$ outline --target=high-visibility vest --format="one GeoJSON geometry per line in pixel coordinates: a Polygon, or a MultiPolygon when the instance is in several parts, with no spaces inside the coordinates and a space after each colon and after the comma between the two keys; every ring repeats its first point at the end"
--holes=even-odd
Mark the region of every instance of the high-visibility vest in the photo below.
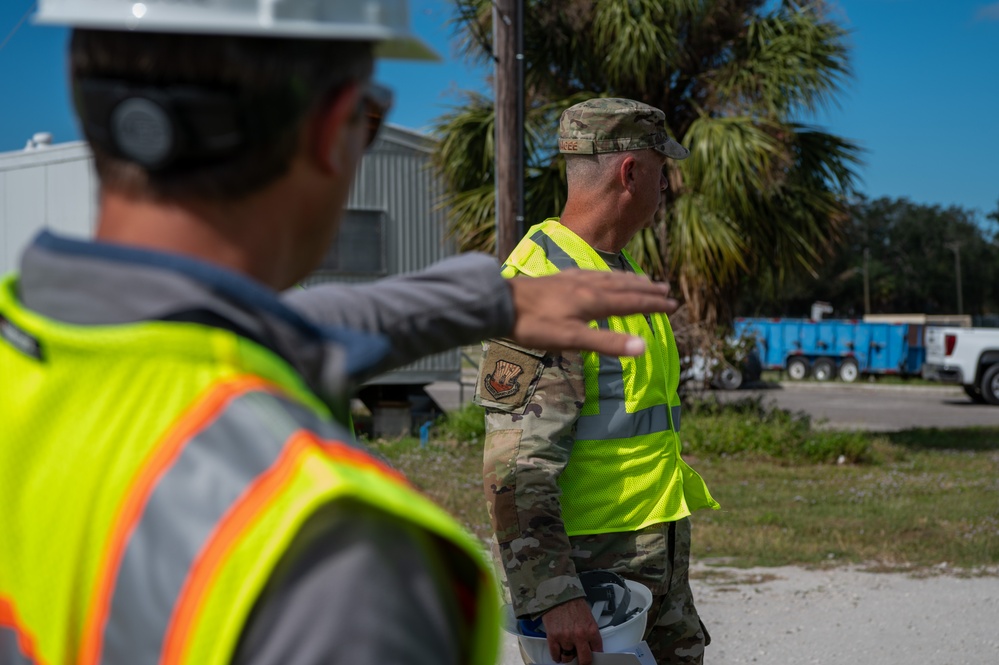
{"type": "MultiPolygon", "coordinates": [[[[679,357],[668,317],[662,314],[632,315],[591,322],[591,326],[642,337],[646,343],[646,353],[637,357],[614,357],[584,351],[585,401],[575,427],[575,438],[569,462],[558,480],[563,521],[569,535],[595,534],[638,530],[652,524],[679,520],[698,508],[718,508],[701,477],[682,460],[680,438],[679,357]]],[[[552,218],[532,227],[504,264],[503,275],[510,278],[520,274],[535,277],[553,274],[568,268],[608,271],[612,270],[600,255],[576,234],[552,218]]],[[[636,263],[625,253],[635,272],[642,273],[636,263]]]]}
{"type": "Polygon", "coordinates": [[[413,525],[444,544],[431,564],[446,572],[464,614],[463,644],[470,645],[469,664],[493,664],[498,650],[498,593],[484,549],[447,514],[409,486],[399,474],[343,439],[327,410],[285,361],[266,349],[229,331],[186,323],[150,322],[109,326],[73,326],[39,316],[18,304],[14,277],[0,284],[0,663],[154,665],[158,663],[210,665],[229,663],[255,601],[305,520],[319,508],[343,499],[363,502],[413,525]]]}

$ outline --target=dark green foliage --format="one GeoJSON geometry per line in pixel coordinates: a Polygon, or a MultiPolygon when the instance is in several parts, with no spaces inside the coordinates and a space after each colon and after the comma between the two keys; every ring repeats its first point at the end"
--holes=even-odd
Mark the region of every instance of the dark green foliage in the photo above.
{"type": "MultiPolygon", "coordinates": [[[[671,163],[667,208],[659,225],[636,237],[629,249],[652,275],[672,281],[687,304],[691,322],[726,320],[740,286],[776,294],[791,277],[813,275],[819,262],[837,242],[860,151],[855,144],[798,121],[831,102],[850,75],[845,30],[830,18],[825,4],[745,0],[525,0],[526,110],[526,217],[529,225],[560,213],[566,197],[563,163],[556,151],[555,131],[559,114],[566,107],[593,96],[621,96],[640,100],[665,110],[668,130],[692,151],[689,160],[671,163]]],[[[439,119],[437,165],[444,180],[452,230],[462,248],[494,251],[494,119],[491,100],[469,93],[465,105],[439,119]]],[[[457,31],[464,54],[484,62],[489,53],[493,8],[490,0],[458,0],[457,31]]]]}
{"type": "Polygon", "coordinates": [[[919,205],[904,199],[881,198],[874,200],[859,198],[850,207],[850,218],[843,230],[843,240],[831,259],[822,267],[817,278],[800,281],[781,298],[769,298],[757,291],[745,290],[740,301],[740,314],[807,316],[809,305],[816,300],[828,301],[836,307],[833,317],[861,317],[864,313],[864,275],[866,250],[871,313],[958,314],[956,249],[960,258],[963,313],[977,315],[999,313],[999,242],[996,233],[999,210],[988,215],[989,222],[980,223],[973,212],[962,208],[919,205]]]}
{"type": "Polygon", "coordinates": [[[894,444],[914,450],[920,450],[983,451],[999,451],[999,427],[974,427],[970,428],[944,430],[937,428],[922,428],[887,434],[886,438],[894,444]]]}

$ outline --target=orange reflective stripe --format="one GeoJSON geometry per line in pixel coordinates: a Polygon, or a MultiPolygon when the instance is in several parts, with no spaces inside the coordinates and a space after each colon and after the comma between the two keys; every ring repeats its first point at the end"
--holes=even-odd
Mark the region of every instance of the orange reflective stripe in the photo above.
{"type": "Polygon", "coordinates": [[[305,454],[317,448],[340,463],[371,470],[408,486],[408,482],[402,474],[358,449],[341,442],[318,440],[314,434],[301,429],[290,437],[272,467],[258,477],[219,523],[204,551],[200,553],[183,588],[165,637],[161,665],[173,665],[185,662],[194,628],[209,591],[227,559],[249,529],[271,502],[285,490],[305,454]]]}
{"type": "Polygon", "coordinates": [[[206,396],[195,399],[194,408],[181,416],[175,425],[168,428],[164,439],[152,448],[140,471],[126,492],[101,558],[94,592],[85,619],[85,624],[78,663],[82,665],[96,665],[100,656],[104,630],[116,577],[126,545],[157,482],[170,466],[188,441],[234,397],[244,392],[269,388],[270,384],[259,378],[246,376],[224,381],[209,387],[206,396]]]}
{"type": "Polygon", "coordinates": [[[357,467],[374,469],[384,475],[404,484],[408,487],[410,484],[408,480],[402,473],[379,461],[364,451],[340,442],[320,441],[319,445],[324,452],[337,460],[357,467]]]}
{"type": "MultiPolygon", "coordinates": [[[[39,658],[33,637],[28,632],[21,624],[19,620],[12,601],[0,596],[0,628],[6,627],[12,630],[16,638],[18,647],[25,657],[38,665],[42,665],[43,661],[39,658]]],[[[0,658],[4,655],[0,653],[0,658]]]]}
{"type": "Polygon", "coordinates": [[[222,520],[209,540],[208,546],[198,557],[185,584],[166,633],[163,653],[160,662],[164,664],[183,663],[185,658],[195,621],[206,598],[207,593],[229,554],[239,542],[241,537],[272,499],[278,495],[292,478],[301,458],[315,443],[314,436],[304,432],[297,432],[289,441],[273,466],[257,478],[222,520]]]}

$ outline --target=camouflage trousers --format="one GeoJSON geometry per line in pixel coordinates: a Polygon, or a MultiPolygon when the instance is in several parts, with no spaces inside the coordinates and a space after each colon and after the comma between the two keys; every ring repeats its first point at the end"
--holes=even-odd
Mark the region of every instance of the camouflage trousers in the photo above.
{"type": "Polygon", "coordinates": [[[610,570],[649,587],[653,594],[653,603],[649,612],[645,639],[659,665],[699,665],[703,663],[704,649],[710,642],[710,636],[698,617],[689,582],[689,569],[691,525],[688,517],[678,521],[651,526],[633,534],[606,534],[572,537],[573,558],[577,571],[603,569],[610,570]]]}

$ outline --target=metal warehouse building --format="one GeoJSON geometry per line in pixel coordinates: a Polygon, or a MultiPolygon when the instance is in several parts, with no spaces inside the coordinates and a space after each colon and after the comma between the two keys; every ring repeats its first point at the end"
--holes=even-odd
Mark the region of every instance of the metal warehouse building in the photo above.
{"type": "MultiPolygon", "coordinates": [[[[305,283],[324,281],[361,282],[418,270],[455,252],[446,236],[445,217],[437,202],[442,191],[429,166],[434,143],[428,136],[400,127],[388,124],[363,159],[351,191],[339,238],[329,251],[320,267],[305,283]]],[[[96,214],[97,181],[88,149],[84,141],[50,145],[45,135],[39,134],[24,151],[0,153],[0,275],[16,269],[20,253],[40,229],[48,228],[58,233],[86,237],[92,235],[96,214]]],[[[420,419],[428,408],[422,386],[433,381],[460,381],[460,350],[453,350],[374,379],[362,394],[366,404],[394,404],[395,419],[400,419],[401,405],[409,402],[420,419]]]]}

